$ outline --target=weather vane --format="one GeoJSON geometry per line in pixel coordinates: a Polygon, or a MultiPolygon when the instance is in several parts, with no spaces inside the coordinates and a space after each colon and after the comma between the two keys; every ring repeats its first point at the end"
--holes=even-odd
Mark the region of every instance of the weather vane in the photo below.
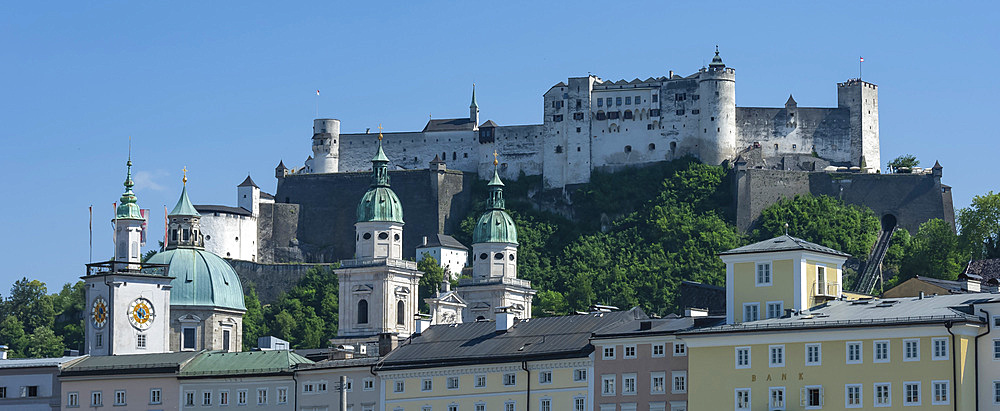
{"type": "Polygon", "coordinates": [[[494,165],[497,166],[498,164],[498,152],[495,150],[493,154],[494,154],[495,159],[494,160],[494,165]]]}
{"type": "Polygon", "coordinates": [[[182,182],[186,185],[187,180],[186,173],[188,171],[186,168],[186,166],[183,167],[185,168],[182,168],[183,175],[182,182]]]}
{"type": "Polygon", "coordinates": [[[379,131],[378,139],[380,142],[383,138],[382,131],[383,128],[381,124],[380,123],[378,127],[379,131]]]}

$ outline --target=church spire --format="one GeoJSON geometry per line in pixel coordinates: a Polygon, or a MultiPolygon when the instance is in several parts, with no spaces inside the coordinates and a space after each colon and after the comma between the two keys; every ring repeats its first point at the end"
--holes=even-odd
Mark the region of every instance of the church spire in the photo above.
{"type": "Polygon", "coordinates": [[[487,207],[491,210],[505,210],[505,202],[503,198],[503,189],[504,185],[499,176],[498,171],[498,153],[494,150],[494,174],[488,185],[490,192],[490,196],[488,200],[487,207]]]}
{"type": "Polygon", "coordinates": [[[382,147],[382,141],[383,137],[381,123],[379,126],[378,145],[376,154],[371,161],[372,163],[372,187],[389,187],[390,185],[388,173],[387,174],[389,160],[385,154],[382,147]]]}
{"type": "Polygon", "coordinates": [[[475,84],[473,84],[472,95],[472,100],[470,106],[470,108],[478,108],[478,105],[476,97],[475,88],[475,84]]]}
{"type": "Polygon", "coordinates": [[[132,163],[129,155],[126,165],[127,165],[127,175],[123,185],[124,185],[125,189],[120,199],[120,204],[117,208],[116,213],[116,219],[134,219],[141,220],[142,218],[141,213],[137,204],[137,198],[133,192],[132,189],[134,185],[131,175],[131,171],[132,163]]]}

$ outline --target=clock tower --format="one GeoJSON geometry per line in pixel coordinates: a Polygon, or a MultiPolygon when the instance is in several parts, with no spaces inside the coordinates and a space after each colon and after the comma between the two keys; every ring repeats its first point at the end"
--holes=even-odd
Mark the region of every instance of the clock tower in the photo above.
{"type": "Polygon", "coordinates": [[[132,191],[131,168],[132,164],[129,158],[125,189],[113,219],[115,238],[115,254],[110,261],[87,264],[87,271],[84,276],[86,301],[85,314],[85,352],[93,356],[168,352],[169,344],[168,336],[170,292],[170,280],[166,265],[142,263],[140,251],[142,225],[144,221],[132,191]]]}

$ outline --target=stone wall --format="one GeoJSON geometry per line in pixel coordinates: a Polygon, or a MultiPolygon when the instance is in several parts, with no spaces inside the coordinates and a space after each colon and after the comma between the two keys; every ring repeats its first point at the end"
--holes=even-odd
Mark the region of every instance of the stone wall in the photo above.
{"type": "Polygon", "coordinates": [[[850,110],[843,108],[793,108],[786,108],[737,108],[737,125],[739,129],[738,145],[742,148],[760,143],[763,156],[767,159],[793,154],[810,155],[815,151],[819,157],[837,164],[850,166],[851,157],[850,110]]]}
{"type": "Polygon", "coordinates": [[[736,168],[734,172],[738,228],[745,232],[752,229],[762,210],[782,199],[791,198],[799,194],[825,195],[840,199],[849,204],[863,205],[871,208],[880,219],[888,215],[893,216],[900,227],[914,234],[921,223],[934,218],[943,219],[954,227],[955,220],[949,187],[941,185],[941,176],[932,174],[878,174],[810,172],[736,168]]]}
{"type": "Polygon", "coordinates": [[[244,290],[249,290],[249,284],[253,283],[259,298],[262,304],[268,304],[276,301],[281,292],[289,291],[309,269],[322,264],[302,263],[270,264],[238,260],[227,260],[234,269],[239,277],[244,290]]]}
{"type": "Polygon", "coordinates": [[[258,225],[257,241],[258,247],[258,261],[265,263],[276,262],[294,262],[303,261],[303,257],[298,245],[297,233],[300,219],[299,205],[287,203],[260,203],[260,215],[257,221],[258,225]]]}

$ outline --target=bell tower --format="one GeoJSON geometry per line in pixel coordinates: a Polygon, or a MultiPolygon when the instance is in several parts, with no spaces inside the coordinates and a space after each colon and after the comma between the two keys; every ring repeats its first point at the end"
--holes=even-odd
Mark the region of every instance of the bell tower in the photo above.
{"type": "Polygon", "coordinates": [[[168,330],[171,281],[165,265],[141,263],[140,242],[143,218],[138,207],[136,196],[132,191],[131,168],[131,159],[127,163],[127,176],[124,184],[125,189],[113,220],[115,237],[114,257],[110,261],[87,264],[87,272],[82,278],[85,284],[85,352],[92,356],[168,352],[168,330]]]}

